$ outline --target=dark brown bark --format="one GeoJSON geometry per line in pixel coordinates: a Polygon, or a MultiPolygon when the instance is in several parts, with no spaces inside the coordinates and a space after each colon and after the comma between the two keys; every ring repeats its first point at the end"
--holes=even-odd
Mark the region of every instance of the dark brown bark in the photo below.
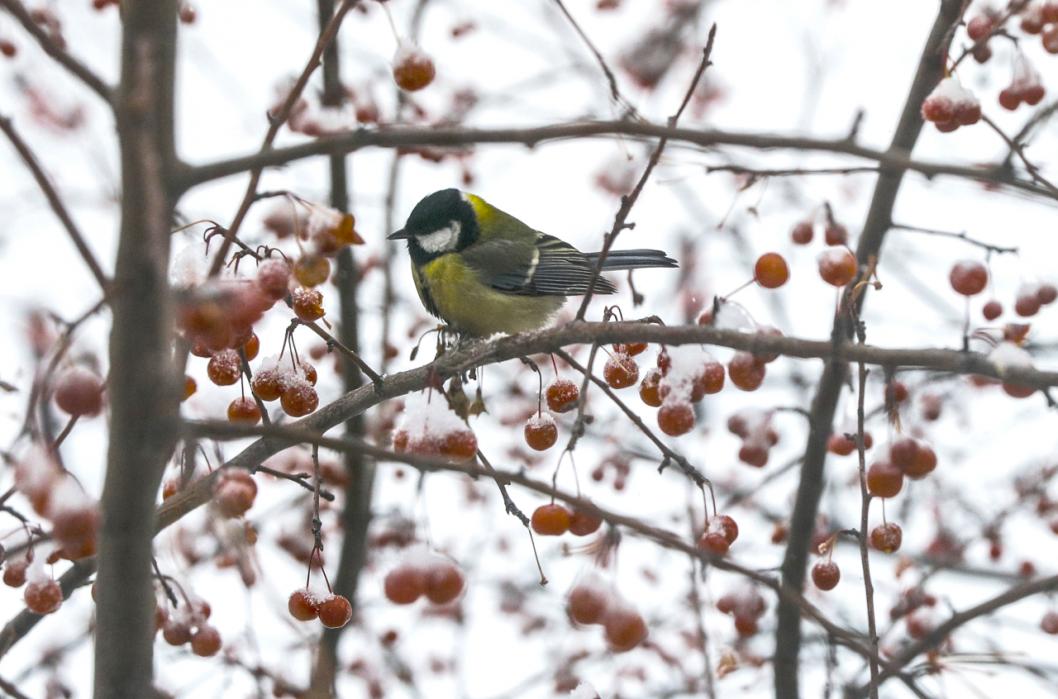
{"type": "Polygon", "coordinates": [[[110,343],[110,442],[106,477],[101,503],[103,517],[99,553],[95,671],[95,699],[152,696],[153,609],[155,605],[151,565],[156,496],[163,470],[175,442],[179,390],[172,364],[172,333],[168,276],[170,224],[173,205],[169,178],[175,159],[173,137],[173,97],[177,8],[175,0],[127,0],[123,5],[122,76],[115,104],[122,170],[122,219],[111,303],[113,322],[110,343]]]}

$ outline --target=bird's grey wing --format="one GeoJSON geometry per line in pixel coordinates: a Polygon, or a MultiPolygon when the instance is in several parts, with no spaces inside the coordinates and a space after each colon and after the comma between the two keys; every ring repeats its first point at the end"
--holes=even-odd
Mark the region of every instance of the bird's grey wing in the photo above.
{"type": "MultiPolygon", "coordinates": [[[[513,294],[537,296],[577,295],[586,293],[592,274],[594,262],[577,249],[560,239],[544,234],[539,234],[532,249],[527,250],[525,245],[503,240],[480,242],[465,249],[462,253],[468,264],[475,268],[483,282],[500,291],[513,294]]],[[[598,277],[594,286],[596,293],[612,293],[616,289],[606,278],[598,277]]]]}

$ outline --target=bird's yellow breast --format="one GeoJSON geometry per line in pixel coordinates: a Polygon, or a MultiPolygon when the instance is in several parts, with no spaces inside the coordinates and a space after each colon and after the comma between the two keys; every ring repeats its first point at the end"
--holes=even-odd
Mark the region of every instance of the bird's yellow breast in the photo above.
{"type": "Polygon", "coordinates": [[[417,287],[424,305],[432,312],[458,331],[485,338],[496,333],[515,333],[536,329],[545,325],[564,302],[564,298],[557,296],[537,297],[502,293],[482,283],[475,272],[461,261],[458,254],[449,254],[436,258],[417,269],[413,266],[417,287]]]}

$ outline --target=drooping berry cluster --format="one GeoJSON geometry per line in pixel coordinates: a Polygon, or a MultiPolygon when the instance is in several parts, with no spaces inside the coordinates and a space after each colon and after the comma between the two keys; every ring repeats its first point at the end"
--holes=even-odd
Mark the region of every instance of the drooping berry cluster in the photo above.
{"type": "Polygon", "coordinates": [[[570,590],[567,596],[567,612],[571,620],[580,625],[603,625],[605,638],[611,650],[618,653],[630,651],[642,643],[648,635],[648,630],[645,620],[634,607],[611,587],[592,574],[585,577],[570,590]]]}
{"type": "Polygon", "coordinates": [[[598,530],[602,523],[601,518],[582,509],[576,508],[571,510],[560,504],[550,503],[536,508],[531,516],[530,525],[537,534],[544,536],[559,536],[568,532],[578,536],[586,536],[598,530]]]}
{"type": "Polygon", "coordinates": [[[437,392],[426,392],[411,395],[406,399],[405,407],[393,435],[393,448],[399,453],[410,453],[431,456],[443,456],[456,461],[465,461],[475,458],[477,451],[477,441],[472,431],[448,406],[443,395],[437,392]]]}
{"type": "Polygon", "coordinates": [[[352,606],[346,597],[330,592],[323,594],[318,594],[307,588],[301,588],[293,591],[288,599],[288,612],[296,619],[300,621],[309,621],[318,619],[325,628],[340,628],[345,626],[352,617],[352,606]]]}
{"type": "Polygon", "coordinates": [[[716,605],[718,611],[733,616],[735,631],[742,637],[749,637],[755,635],[759,629],[759,620],[767,609],[766,601],[755,587],[740,588],[732,592],[727,593],[718,598],[716,605]]]}
{"type": "Polygon", "coordinates": [[[450,604],[461,595],[465,586],[465,579],[463,573],[454,561],[437,553],[419,550],[411,552],[405,559],[387,573],[384,580],[384,593],[387,599],[395,604],[402,605],[412,604],[422,597],[436,605],[450,604]]]}
{"type": "Polygon", "coordinates": [[[754,408],[745,408],[733,414],[728,418],[727,425],[729,431],[744,440],[738,452],[740,461],[754,467],[761,468],[767,464],[771,447],[779,443],[779,434],[771,425],[772,412],[754,408]]]}
{"type": "Polygon", "coordinates": [[[933,123],[939,131],[947,133],[959,128],[977,123],[981,117],[981,109],[980,104],[972,92],[963,87],[955,77],[947,77],[940,81],[923,102],[921,112],[924,119],[933,123]]]}

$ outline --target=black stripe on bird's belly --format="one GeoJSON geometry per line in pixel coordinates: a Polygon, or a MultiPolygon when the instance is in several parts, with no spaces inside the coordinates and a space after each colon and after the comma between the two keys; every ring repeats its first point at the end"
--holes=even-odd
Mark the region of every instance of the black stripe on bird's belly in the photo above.
{"type": "Polygon", "coordinates": [[[428,286],[423,278],[421,273],[417,267],[413,265],[413,274],[416,288],[425,309],[433,316],[439,318],[441,317],[435,302],[431,294],[428,286]]]}

